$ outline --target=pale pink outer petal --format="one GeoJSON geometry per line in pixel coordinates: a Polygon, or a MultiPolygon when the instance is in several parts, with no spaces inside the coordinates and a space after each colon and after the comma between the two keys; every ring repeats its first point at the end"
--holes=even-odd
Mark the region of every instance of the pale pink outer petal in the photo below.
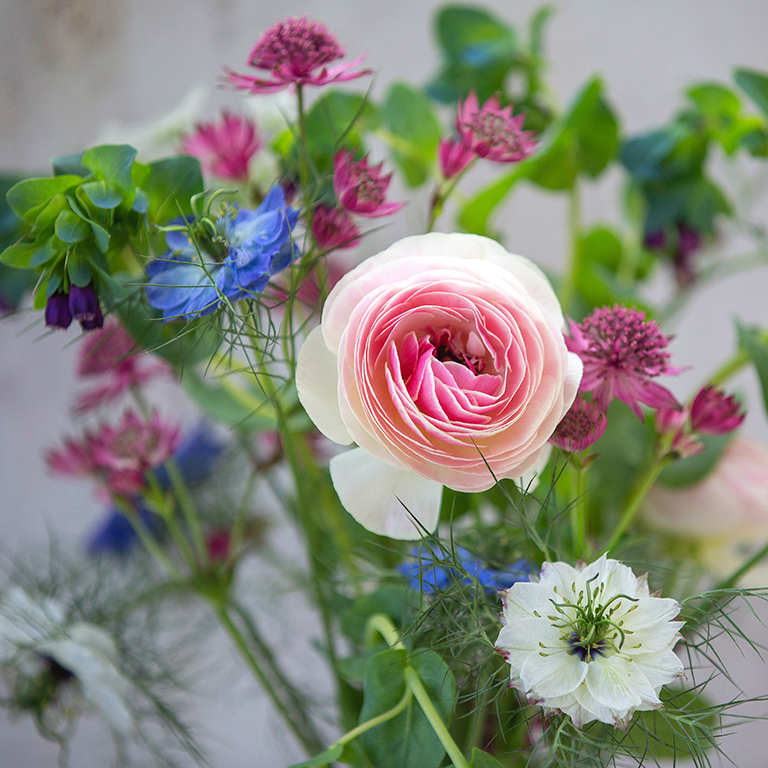
{"type": "Polygon", "coordinates": [[[331,458],[330,471],[334,487],[344,508],[365,528],[377,534],[403,540],[416,540],[422,538],[425,530],[431,532],[436,528],[439,517],[443,486],[408,470],[402,470],[383,463],[359,447],[331,458]]]}
{"type": "Polygon", "coordinates": [[[339,407],[337,357],[329,351],[325,343],[320,326],[312,330],[299,351],[296,370],[296,384],[299,398],[311,420],[324,435],[335,442],[345,446],[353,441],[343,421],[339,407]]]}

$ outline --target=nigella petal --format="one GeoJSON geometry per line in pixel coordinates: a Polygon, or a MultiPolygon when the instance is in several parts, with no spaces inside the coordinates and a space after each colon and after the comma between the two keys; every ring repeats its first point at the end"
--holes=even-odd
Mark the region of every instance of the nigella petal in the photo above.
{"type": "Polygon", "coordinates": [[[541,696],[562,696],[573,692],[585,679],[590,666],[576,655],[569,653],[558,635],[558,644],[560,648],[550,648],[531,654],[522,665],[520,671],[520,676],[527,691],[534,691],[541,696]]]}

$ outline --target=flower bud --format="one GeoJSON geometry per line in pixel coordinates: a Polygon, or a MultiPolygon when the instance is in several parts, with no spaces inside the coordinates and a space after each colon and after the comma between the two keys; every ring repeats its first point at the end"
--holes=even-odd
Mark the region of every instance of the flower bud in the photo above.
{"type": "Polygon", "coordinates": [[[91,330],[103,327],[103,316],[95,290],[92,282],[83,288],[72,284],[69,293],[68,306],[71,316],[79,322],[83,330],[91,330]]]}
{"type": "Polygon", "coordinates": [[[45,310],[45,323],[47,327],[67,329],[73,320],[69,307],[67,294],[62,291],[57,291],[47,299],[45,310]]]}

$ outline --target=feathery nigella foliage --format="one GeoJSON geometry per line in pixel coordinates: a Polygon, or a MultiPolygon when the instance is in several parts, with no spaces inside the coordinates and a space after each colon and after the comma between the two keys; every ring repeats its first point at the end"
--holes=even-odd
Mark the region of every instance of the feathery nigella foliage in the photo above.
{"type": "Polygon", "coordinates": [[[590,392],[604,411],[615,397],[627,404],[639,418],[643,418],[641,403],[654,408],[680,408],[672,392],[651,380],[657,376],[678,374],[681,369],[668,364],[671,356],[667,349],[669,339],[663,334],[655,321],[647,320],[643,311],[616,305],[596,309],[579,324],[569,319],[571,336],[565,340],[569,350],[578,354],[584,365],[584,374],[579,388],[581,392],[590,392]]]}

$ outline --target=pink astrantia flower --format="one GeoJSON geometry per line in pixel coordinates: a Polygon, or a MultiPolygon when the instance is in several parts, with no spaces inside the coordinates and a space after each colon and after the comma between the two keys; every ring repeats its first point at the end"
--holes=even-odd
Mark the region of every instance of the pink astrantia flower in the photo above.
{"type": "Polygon", "coordinates": [[[168,373],[169,369],[166,363],[136,354],[138,348],[132,337],[128,333],[117,321],[108,320],[103,328],[90,333],[84,338],[80,350],[77,372],[80,377],[88,379],[94,378],[99,380],[99,386],[80,395],[75,404],[75,412],[85,412],[115,400],[132,388],[143,385],[154,377],[168,373]]]}
{"type": "Polygon", "coordinates": [[[334,156],[334,166],[333,187],[339,204],[349,212],[368,218],[373,218],[391,215],[400,210],[406,203],[386,202],[386,195],[391,179],[391,173],[384,176],[381,172],[383,162],[369,168],[367,157],[355,162],[353,152],[342,149],[334,156]]]}
{"type": "Polygon", "coordinates": [[[244,182],[249,176],[249,161],[260,149],[260,140],[255,123],[245,117],[234,115],[224,110],[220,123],[204,123],[195,125],[195,132],[184,139],[182,151],[199,159],[205,172],[223,179],[244,182]]]}
{"type": "Polygon", "coordinates": [[[179,428],[161,419],[157,413],[153,413],[148,421],[131,412],[127,412],[117,427],[101,424],[96,432],[86,432],[80,440],[67,439],[62,449],[49,451],[46,458],[49,467],[54,473],[74,477],[94,476],[105,483],[110,492],[119,495],[129,495],[139,492],[145,486],[144,473],[163,464],[170,456],[178,443],[179,437],[179,428]]]}
{"type": "Polygon", "coordinates": [[[227,79],[233,86],[254,93],[271,93],[291,86],[302,85],[324,86],[330,83],[347,81],[371,74],[371,70],[353,70],[362,62],[362,56],[353,62],[330,67],[326,65],[343,57],[345,52],[336,39],[323,24],[302,17],[286,19],[277,23],[263,34],[252,50],[248,62],[251,67],[269,72],[271,76],[266,78],[239,74],[227,69],[227,79]]]}
{"type": "Polygon", "coordinates": [[[340,248],[350,248],[360,243],[360,232],[348,211],[338,208],[331,208],[321,205],[315,209],[312,222],[312,232],[319,246],[325,251],[329,251],[340,248]]]}
{"type": "Polygon", "coordinates": [[[579,358],[565,349],[562,309],[548,280],[530,260],[509,253],[494,240],[473,235],[433,233],[401,240],[343,276],[325,302],[321,326],[310,333],[299,353],[296,377],[299,398],[316,427],[335,443],[360,446],[330,459],[331,479],[343,505],[367,530],[394,538],[413,539],[436,528],[443,486],[463,492],[479,492],[492,487],[498,478],[520,479],[526,486],[549,457],[548,440],[576,397],[582,367],[579,358]]]}
{"type": "Polygon", "coordinates": [[[441,139],[438,150],[438,155],[441,171],[445,179],[449,179],[453,178],[463,171],[477,156],[475,152],[467,145],[462,141],[456,141],[452,139],[441,139]]]}
{"type": "Polygon", "coordinates": [[[511,105],[501,108],[497,96],[491,96],[481,108],[474,90],[463,103],[459,102],[456,123],[456,129],[464,145],[479,156],[497,162],[519,162],[532,154],[536,147],[535,132],[522,130],[525,117],[523,113],[513,117],[511,105]]]}
{"type": "Polygon", "coordinates": [[[607,426],[607,416],[595,400],[588,401],[585,397],[578,396],[571,407],[557,427],[550,440],[551,443],[567,452],[581,451],[592,445],[602,436],[607,426]]]}
{"type": "Polygon", "coordinates": [[[695,397],[690,409],[691,428],[698,433],[710,435],[725,434],[737,429],[744,421],[746,414],[736,399],[713,386],[709,385],[702,388],[695,397]]]}
{"type": "Polygon", "coordinates": [[[584,374],[580,387],[580,392],[590,392],[604,411],[615,397],[630,406],[639,419],[643,419],[641,402],[653,408],[680,409],[679,404],[670,391],[649,379],[661,375],[678,374],[681,369],[668,365],[670,355],[666,350],[669,340],[660,330],[657,322],[646,320],[644,312],[617,305],[612,308],[604,307],[594,310],[580,325],[568,319],[572,338],[565,338],[569,350],[578,354],[584,365],[584,374]]]}

